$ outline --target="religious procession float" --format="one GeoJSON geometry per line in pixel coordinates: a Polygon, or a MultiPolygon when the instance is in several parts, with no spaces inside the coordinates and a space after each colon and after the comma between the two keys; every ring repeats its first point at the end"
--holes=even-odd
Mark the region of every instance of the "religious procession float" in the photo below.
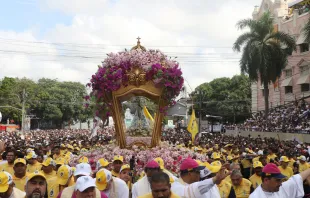
{"type": "MultiPolygon", "coordinates": [[[[95,101],[96,115],[103,120],[109,116],[113,117],[116,136],[114,143],[80,154],[89,158],[91,163],[103,158],[112,161],[114,155],[120,155],[124,157],[124,163],[129,164],[133,155],[136,160],[135,168],[137,172],[141,172],[144,166],[148,161],[157,157],[163,158],[168,169],[175,173],[178,173],[182,157],[193,156],[194,153],[185,148],[177,147],[171,147],[168,143],[160,142],[162,129],[162,124],[165,113],[169,107],[175,104],[175,99],[179,94],[182,89],[184,81],[181,70],[177,61],[170,58],[159,50],[148,50],[140,44],[140,39],[138,38],[137,45],[130,50],[126,50],[121,52],[107,54],[107,57],[98,68],[98,71],[92,76],[91,80],[88,84],[92,91],[86,100],[95,101]]],[[[196,153],[196,158],[205,161],[205,157],[196,153]]],[[[71,160],[71,164],[76,164],[79,158],[79,156],[71,160]]]]}

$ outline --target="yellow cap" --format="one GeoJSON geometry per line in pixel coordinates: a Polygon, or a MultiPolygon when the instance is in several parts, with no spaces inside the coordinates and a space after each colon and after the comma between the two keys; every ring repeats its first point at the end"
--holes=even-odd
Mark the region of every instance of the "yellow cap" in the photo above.
{"type": "Polygon", "coordinates": [[[165,167],[164,166],[164,162],[162,158],[158,157],[154,159],[159,165],[161,170],[162,168],[162,171],[165,167]]]}
{"type": "Polygon", "coordinates": [[[100,158],[97,162],[97,168],[96,166],[97,170],[101,167],[105,167],[109,165],[109,163],[106,159],[102,158],[100,158]]]}
{"type": "Polygon", "coordinates": [[[36,159],[37,157],[37,156],[34,151],[32,151],[28,153],[25,158],[28,160],[31,159],[36,159]]]}
{"type": "Polygon", "coordinates": [[[210,164],[213,166],[217,166],[221,167],[222,165],[220,161],[215,161],[210,164]]]}
{"type": "Polygon", "coordinates": [[[65,163],[65,159],[63,158],[58,158],[55,160],[57,166],[58,165],[64,165],[65,163]]]}
{"type": "Polygon", "coordinates": [[[8,189],[10,184],[12,184],[13,180],[12,181],[12,176],[7,172],[4,171],[0,172],[0,193],[4,193],[7,192],[8,189]]]}
{"type": "Polygon", "coordinates": [[[113,161],[114,162],[115,161],[119,161],[123,162],[123,156],[117,155],[118,156],[114,156],[113,161]]]}
{"type": "Polygon", "coordinates": [[[199,166],[203,166],[205,164],[203,163],[199,160],[195,160],[198,164],[199,166]]]}
{"type": "Polygon", "coordinates": [[[59,146],[65,148],[66,147],[65,144],[62,144],[59,146]]]}
{"type": "Polygon", "coordinates": [[[51,158],[49,157],[43,161],[42,165],[45,166],[50,166],[48,165],[56,166],[56,164],[54,160],[51,158]]]}
{"type": "Polygon", "coordinates": [[[121,173],[123,170],[129,169],[130,171],[130,165],[126,164],[122,165],[122,166],[120,170],[121,173]]]}
{"type": "Polygon", "coordinates": [[[40,177],[44,178],[45,181],[46,179],[46,178],[42,172],[41,171],[39,172],[40,171],[36,171],[32,173],[30,173],[27,177],[27,182],[31,180],[32,178],[36,177],[40,177]]]}
{"type": "Polygon", "coordinates": [[[103,169],[99,170],[96,174],[96,184],[97,188],[101,191],[105,190],[108,184],[111,180],[112,178],[112,173],[106,169],[103,169]]]}
{"type": "Polygon", "coordinates": [[[217,173],[221,168],[221,166],[213,165],[212,166],[212,162],[210,165],[207,161],[206,163],[205,161],[204,166],[212,172],[210,173],[217,173]]]}
{"type": "Polygon", "coordinates": [[[75,147],[74,150],[80,151],[80,148],[79,147],[75,147]]]}
{"type": "Polygon", "coordinates": [[[26,165],[26,160],[22,158],[18,158],[14,161],[14,165],[18,163],[22,163],[22,164],[26,165]]]}
{"type": "Polygon", "coordinates": [[[77,161],[80,163],[89,163],[89,161],[87,157],[84,156],[82,157],[77,161]]]}
{"type": "Polygon", "coordinates": [[[263,165],[260,161],[257,161],[253,162],[253,168],[263,167],[263,165]]]}
{"type": "Polygon", "coordinates": [[[282,155],[279,161],[282,162],[289,162],[291,161],[287,158],[289,157],[283,156],[282,155]]]}
{"type": "Polygon", "coordinates": [[[228,157],[227,155],[227,159],[228,161],[233,160],[233,157],[229,155],[228,157]]]}
{"type": "Polygon", "coordinates": [[[79,151],[82,152],[86,152],[89,151],[85,148],[83,148],[79,151]]]}
{"type": "Polygon", "coordinates": [[[63,165],[60,167],[59,168],[57,172],[57,182],[59,185],[63,185],[67,184],[68,180],[72,175],[72,171],[70,167],[67,165],[63,165]]]}
{"type": "Polygon", "coordinates": [[[212,159],[220,159],[221,157],[221,155],[219,153],[215,152],[213,152],[211,156],[212,159]]]}

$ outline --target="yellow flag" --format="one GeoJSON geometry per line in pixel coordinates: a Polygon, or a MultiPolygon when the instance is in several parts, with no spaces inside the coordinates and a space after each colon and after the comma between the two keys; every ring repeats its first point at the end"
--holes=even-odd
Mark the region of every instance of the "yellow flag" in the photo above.
{"type": "Polygon", "coordinates": [[[187,128],[187,130],[191,133],[192,137],[192,142],[194,142],[195,138],[196,134],[197,136],[198,131],[198,127],[195,115],[195,111],[193,108],[192,113],[192,114],[189,121],[187,128]]]}
{"type": "Polygon", "coordinates": [[[143,112],[146,118],[153,122],[154,122],[154,119],[153,118],[146,107],[145,105],[143,108],[143,112]]]}

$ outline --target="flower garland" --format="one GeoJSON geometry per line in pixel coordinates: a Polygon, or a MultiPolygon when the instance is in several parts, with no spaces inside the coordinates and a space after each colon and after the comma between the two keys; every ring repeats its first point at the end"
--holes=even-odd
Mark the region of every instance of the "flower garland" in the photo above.
{"type": "MultiPolygon", "coordinates": [[[[92,96],[95,96],[101,104],[99,105],[102,109],[102,103],[106,103],[102,99],[105,93],[110,93],[119,89],[122,85],[127,86],[128,84],[128,78],[125,74],[133,67],[139,67],[146,72],[146,80],[154,82],[155,86],[164,87],[163,94],[163,99],[167,105],[159,111],[164,112],[171,106],[175,104],[174,98],[177,97],[182,89],[184,81],[179,65],[176,61],[169,59],[163,53],[158,50],[147,50],[149,51],[136,50],[128,51],[108,54],[108,57],[103,62],[102,66],[99,66],[98,71],[92,77],[90,81],[91,82],[86,85],[92,88],[92,96]]],[[[103,105],[108,109],[108,104],[103,105]]],[[[90,98],[86,96],[86,100],[90,98]]]]}
{"type": "Polygon", "coordinates": [[[186,148],[178,148],[172,145],[167,142],[162,142],[161,145],[150,149],[136,146],[133,146],[132,149],[121,149],[112,144],[110,144],[97,148],[94,150],[82,153],[78,156],[73,157],[70,162],[70,166],[76,166],[78,163],[78,159],[83,156],[88,157],[90,162],[97,162],[100,158],[104,158],[110,162],[112,162],[115,155],[120,155],[124,157],[124,163],[129,165],[131,157],[134,156],[136,160],[135,165],[135,169],[139,175],[142,172],[147,162],[157,157],[161,157],[165,164],[165,168],[170,171],[176,175],[178,175],[180,172],[179,168],[183,160],[190,156],[196,158],[196,159],[204,162],[208,161],[208,157],[206,155],[200,154],[186,148]]]}

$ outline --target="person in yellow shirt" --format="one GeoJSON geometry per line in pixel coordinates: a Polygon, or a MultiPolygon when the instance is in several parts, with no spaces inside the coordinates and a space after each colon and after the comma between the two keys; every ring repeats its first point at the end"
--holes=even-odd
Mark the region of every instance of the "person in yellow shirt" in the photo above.
{"type": "Polygon", "coordinates": [[[244,178],[248,179],[249,178],[251,174],[251,170],[252,164],[251,162],[252,156],[251,156],[247,154],[244,159],[241,160],[241,164],[243,168],[242,170],[244,171],[242,172],[244,177],[244,178]]]}
{"type": "Polygon", "coordinates": [[[0,169],[1,171],[5,171],[11,174],[12,175],[14,175],[14,171],[13,166],[14,168],[14,162],[16,158],[16,154],[14,150],[11,150],[7,152],[6,158],[7,162],[3,164],[2,164],[0,169]]]}
{"type": "Polygon", "coordinates": [[[254,173],[255,172],[249,179],[252,184],[253,188],[255,189],[260,185],[262,184],[261,174],[262,172],[263,165],[260,161],[257,161],[253,162],[254,173]]]}
{"type": "Polygon", "coordinates": [[[114,156],[113,161],[113,168],[111,172],[112,174],[112,176],[117,177],[119,177],[119,173],[121,168],[123,164],[123,156],[117,155],[118,156],[114,156]]]}
{"type": "Polygon", "coordinates": [[[108,169],[109,164],[110,164],[106,159],[102,158],[101,158],[97,161],[96,166],[96,171],[98,171],[103,168],[108,169]]]}
{"type": "Polygon", "coordinates": [[[42,164],[42,172],[44,176],[45,176],[47,180],[51,178],[56,176],[56,171],[54,170],[56,165],[55,161],[50,157],[46,159],[45,159],[42,164]]]}
{"type": "Polygon", "coordinates": [[[53,153],[53,159],[56,160],[59,158],[63,157],[62,156],[60,152],[60,150],[59,146],[54,146],[53,151],[54,155],[53,153]]]}
{"type": "Polygon", "coordinates": [[[289,156],[288,154],[289,161],[290,159],[288,167],[292,168],[293,169],[294,169],[294,165],[295,161],[291,153],[289,156]]]}
{"type": "Polygon", "coordinates": [[[252,183],[248,180],[244,178],[242,178],[242,175],[240,171],[238,170],[233,170],[231,174],[231,179],[232,183],[236,196],[236,198],[248,198],[249,196],[254,190],[252,186],[252,183]]]}
{"type": "Polygon", "coordinates": [[[15,182],[15,187],[22,191],[24,191],[24,186],[25,188],[26,181],[28,174],[26,171],[26,167],[27,168],[25,159],[21,158],[17,158],[14,162],[14,175],[12,177],[14,184],[15,182]]]}
{"type": "Polygon", "coordinates": [[[274,161],[277,156],[274,152],[274,149],[273,148],[269,148],[268,152],[269,154],[267,156],[267,163],[270,163],[270,159],[272,161],[274,161]]]}
{"type": "Polygon", "coordinates": [[[286,156],[281,156],[280,161],[279,159],[280,163],[280,166],[277,167],[280,169],[281,173],[282,174],[286,176],[285,180],[288,180],[292,175],[293,177],[293,172],[292,168],[288,167],[288,165],[290,161],[286,156]]]}
{"type": "Polygon", "coordinates": [[[67,187],[74,185],[75,181],[74,183],[73,173],[71,169],[72,168],[67,165],[62,165],[58,170],[56,175],[57,177],[57,181],[56,179],[58,186],[59,184],[59,191],[61,191],[67,187]]]}
{"type": "Polygon", "coordinates": [[[165,173],[164,172],[160,172],[156,174],[153,174],[150,180],[151,193],[137,197],[140,198],[180,198],[180,197],[172,192],[171,191],[171,187],[170,180],[169,176],[165,173]]]}
{"type": "Polygon", "coordinates": [[[28,163],[27,168],[27,172],[30,173],[42,171],[41,170],[42,165],[36,160],[37,156],[34,151],[32,151],[27,154],[26,159],[28,163]]]}
{"type": "Polygon", "coordinates": [[[298,159],[300,163],[299,164],[299,172],[303,172],[305,170],[309,168],[309,165],[306,161],[306,157],[305,156],[301,156],[296,159],[298,159]]]}
{"type": "Polygon", "coordinates": [[[254,163],[256,161],[260,161],[261,156],[263,156],[264,155],[262,150],[259,150],[257,153],[258,156],[254,158],[253,158],[252,162],[254,163]]]}
{"type": "Polygon", "coordinates": [[[5,171],[0,171],[0,197],[5,198],[24,198],[26,194],[26,193],[18,189],[14,186],[14,183],[12,179],[12,175],[5,171]]]}

